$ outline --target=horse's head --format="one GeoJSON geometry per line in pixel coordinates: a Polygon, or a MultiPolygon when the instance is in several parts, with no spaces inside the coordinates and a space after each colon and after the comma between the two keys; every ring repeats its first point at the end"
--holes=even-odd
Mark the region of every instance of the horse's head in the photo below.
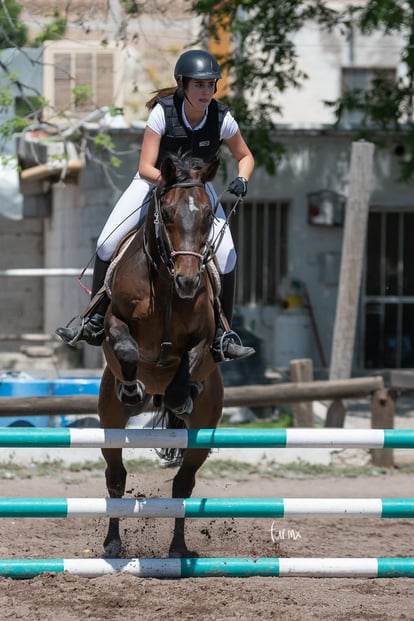
{"type": "Polygon", "coordinates": [[[198,168],[188,157],[167,157],[163,162],[161,168],[161,180],[155,194],[154,219],[158,250],[174,281],[176,291],[180,298],[193,298],[200,285],[202,270],[210,255],[209,232],[214,219],[214,212],[208,195],[205,188],[205,183],[212,180],[217,172],[218,160],[198,168]]]}

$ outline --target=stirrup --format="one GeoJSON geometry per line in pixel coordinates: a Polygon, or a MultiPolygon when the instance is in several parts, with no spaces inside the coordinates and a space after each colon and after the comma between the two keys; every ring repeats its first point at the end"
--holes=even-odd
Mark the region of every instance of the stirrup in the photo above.
{"type": "Polygon", "coordinates": [[[55,330],[55,334],[57,334],[64,342],[66,344],[70,346],[74,346],[79,340],[84,330],[86,321],[85,317],[81,317],[80,315],[76,315],[68,322],[64,328],[59,327],[55,330]],[[76,334],[71,340],[67,340],[64,336],[63,330],[70,329],[76,330],[76,334]],[[80,325],[75,327],[74,325],[72,328],[72,323],[76,320],[80,320],[80,325]]]}
{"type": "Polygon", "coordinates": [[[103,322],[105,317],[96,312],[94,315],[85,317],[77,316],[73,317],[65,328],[58,327],[54,332],[62,339],[64,343],[70,346],[73,346],[80,341],[84,341],[90,345],[97,346],[101,345],[105,335],[103,322]],[[71,325],[76,319],[80,319],[80,325],[72,328],[71,325]],[[68,331],[74,331],[73,336],[68,334],[68,331]],[[96,321],[97,317],[101,318],[97,321],[96,321]]]}
{"type": "Polygon", "coordinates": [[[236,344],[243,347],[242,342],[240,336],[235,332],[232,330],[229,331],[223,331],[223,333],[220,338],[219,349],[219,353],[222,361],[224,361],[228,360],[225,355],[224,351],[223,346],[227,339],[231,337],[235,339],[237,341],[236,344]]]}
{"type": "Polygon", "coordinates": [[[215,362],[221,362],[244,359],[256,353],[254,348],[244,346],[239,335],[232,330],[226,331],[223,330],[221,335],[216,334],[211,350],[215,362]],[[230,356],[228,350],[232,345],[241,350],[237,355],[230,356]]]}

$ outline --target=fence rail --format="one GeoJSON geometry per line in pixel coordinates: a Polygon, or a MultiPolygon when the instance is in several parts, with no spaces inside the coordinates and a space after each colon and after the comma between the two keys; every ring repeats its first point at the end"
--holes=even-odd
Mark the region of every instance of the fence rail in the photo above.
{"type": "MultiPolygon", "coordinates": [[[[319,400],[345,399],[366,397],[384,388],[384,382],[381,375],[367,378],[356,378],[345,380],[304,382],[300,383],[286,383],[267,385],[254,385],[234,387],[226,387],[224,391],[224,407],[260,407],[273,406],[283,403],[288,403],[319,400]]],[[[15,414],[39,415],[47,413],[51,415],[63,413],[72,414],[87,414],[97,411],[97,396],[85,395],[78,395],[74,396],[44,396],[22,397],[0,397],[0,416],[9,416],[15,414]]]]}

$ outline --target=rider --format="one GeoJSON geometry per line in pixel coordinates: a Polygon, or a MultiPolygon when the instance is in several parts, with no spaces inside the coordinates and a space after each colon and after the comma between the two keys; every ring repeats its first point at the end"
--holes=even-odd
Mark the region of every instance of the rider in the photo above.
{"type": "MultiPolygon", "coordinates": [[[[238,165],[238,175],[226,189],[238,197],[246,196],[248,180],[254,168],[254,159],[240,132],[238,125],[227,107],[214,99],[218,81],[221,77],[220,69],[214,57],[205,50],[188,50],[177,59],[174,74],[177,86],[160,90],[146,105],[150,112],[144,134],[138,170],[136,175],[113,209],[98,239],[92,286],[92,298],[102,287],[111,258],[119,243],[128,233],[143,222],[148,208],[151,192],[160,179],[160,163],[168,153],[188,152],[202,162],[209,162],[217,156],[222,140],[226,143],[238,165]]],[[[223,236],[216,253],[222,284],[220,297],[222,309],[230,326],[232,318],[234,299],[236,254],[229,227],[225,227],[223,236]]],[[[78,341],[84,340],[91,345],[100,345],[104,337],[103,323],[109,300],[106,295],[78,327],[58,327],[56,332],[66,344],[73,345],[78,341]]],[[[254,348],[243,346],[238,336],[232,331],[226,332],[218,320],[216,333],[211,349],[215,360],[246,358],[254,353],[254,348]]],[[[219,204],[212,230],[212,239],[216,239],[225,221],[224,209],[219,204]]],[[[211,183],[206,183],[206,189],[214,206],[218,197],[211,183]]]]}

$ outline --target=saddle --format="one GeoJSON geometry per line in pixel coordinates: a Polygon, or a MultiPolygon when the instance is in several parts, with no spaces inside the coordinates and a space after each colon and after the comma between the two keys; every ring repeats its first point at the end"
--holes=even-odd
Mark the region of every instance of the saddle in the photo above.
{"type": "MultiPolygon", "coordinates": [[[[135,236],[137,230],[131,230],[120,242],[111,259],[104,283],[98,291],[93,297],[85,309],[80,315],[81,319],[88,318],[106,295],[111,300],[111,288],[113,276],[116,267],[135,236]]],[[[226,317],[223,311],[220,299],[221,287],[221,279],[215,255],[213,255],[206,265],[206,270],[212,287],[215,312],[219,321],[226,332],[231,330],[226,317]]]]}

